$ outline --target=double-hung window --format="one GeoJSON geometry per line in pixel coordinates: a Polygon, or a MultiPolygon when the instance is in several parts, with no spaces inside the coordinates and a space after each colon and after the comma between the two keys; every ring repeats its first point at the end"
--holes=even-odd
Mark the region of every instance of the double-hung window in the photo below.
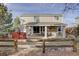
{"type": "Polygon", "coordinates": [[[59,16],[54,16],[56,20],[59,20],[59,16]]]}
{"type": "Polygon", "coordinates": [[[34,16],[34,20],[35,22],[39,22],[39,16],[34,16]]]}

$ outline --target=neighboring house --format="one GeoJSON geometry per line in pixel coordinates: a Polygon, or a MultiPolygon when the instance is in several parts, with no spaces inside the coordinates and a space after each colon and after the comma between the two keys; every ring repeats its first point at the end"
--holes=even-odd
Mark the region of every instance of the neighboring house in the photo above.
{"type": "Polygon", "coordinates": [[[31,37],[35,35],[36,37],[39,36],[37,37],[42,37],[46,38],[51,37],[55,38],[60,37],[65,38],[65,29],[64,31],[66,24],[64,24],[63,19],[63,15],[57,14],[24,14],[20,16],[21,25],[21,29],[19,29],[23,32],[25,32],[29,35],[27,36],[31,36],[31,37]]]}

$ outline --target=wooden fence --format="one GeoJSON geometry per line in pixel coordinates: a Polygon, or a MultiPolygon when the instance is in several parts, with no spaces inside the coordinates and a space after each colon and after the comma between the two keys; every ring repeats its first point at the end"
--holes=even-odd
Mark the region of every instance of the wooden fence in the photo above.
{"type": "Polygon", "coordinates": [[[2,43],[4,42],[4,44],[1,44],[0,45],[0,47],[9,47],[7,48],[11,47],[14,47],[15,51],[19,51],[17,49],[17,40],[13,40],[7,39],[3,40],[5,39],[0,39],[0,43],[2,43]],[[11,44],[5,44],[5,43],[13,43],[11,44]]]}
{"type": "Polygon", "coordinates": [[[77,42],[79,42],[75,39],[40,39],[39,42],[43,42],[42,47],[43,51],[42,49],[42,53],[45,53],[45,48],[48,47],[72,47],[73,48],[73,52],[77,52],[77,42]],[[74,44],[70,45],[63,45],[65,44],[59,45],[46,45],[46,42],[67,42],[65,41],[69,42],[70,41],[74,44]]]}

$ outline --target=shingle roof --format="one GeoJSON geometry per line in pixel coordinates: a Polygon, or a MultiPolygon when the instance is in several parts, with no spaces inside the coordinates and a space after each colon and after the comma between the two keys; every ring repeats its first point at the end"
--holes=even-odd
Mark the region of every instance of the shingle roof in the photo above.
{"type": "Polygon", "coordinates": [[[23,17],[32,16],[58,16],[62,17],[64,15],[60,14],[42,14],[38,13],[40,14],[23,14],[19,17],[23,17]]]}
{"type": "Polygon", "coordinates": [[[37,22],[39,23],[33,22],[31,22],[25,25],[30,26],[65,26],[67,25],[63,23],[53,22],[37,22]]]}

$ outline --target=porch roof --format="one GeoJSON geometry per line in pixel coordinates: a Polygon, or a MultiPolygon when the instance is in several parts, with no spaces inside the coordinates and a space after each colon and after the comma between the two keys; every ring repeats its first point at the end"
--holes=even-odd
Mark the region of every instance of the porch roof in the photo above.
{"type": "Polygon", "coordinates": [[[65,26],[67,25],[63,23],[53,22],[37,22],[39,23],[33,22],[31,22],[25,25],[30,26],[65,26]]]}

